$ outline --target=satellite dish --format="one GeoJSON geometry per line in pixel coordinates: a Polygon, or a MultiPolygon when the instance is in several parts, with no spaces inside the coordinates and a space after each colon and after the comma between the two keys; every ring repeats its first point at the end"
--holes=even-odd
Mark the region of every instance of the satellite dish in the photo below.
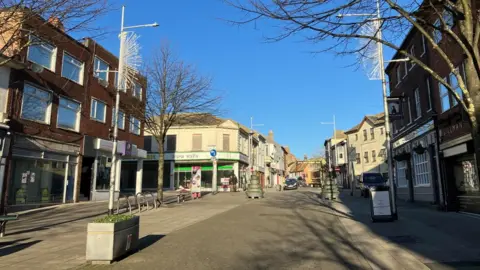
{"type": "Polygon", "coordinates": [[[43,72],[44,68],[44,67],[35,63],[32,63],[31,68],[32,71],[36,73],[39,73],[43,72]]]}

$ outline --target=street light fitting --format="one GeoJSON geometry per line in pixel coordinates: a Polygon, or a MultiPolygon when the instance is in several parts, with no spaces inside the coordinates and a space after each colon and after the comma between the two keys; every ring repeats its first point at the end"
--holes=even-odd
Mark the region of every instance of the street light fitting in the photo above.
{"type": "Polygon", "coordinates": [[[336,17],[340,19],[344,17],[344,15],[342,14],[337,14],[336,17]]]}

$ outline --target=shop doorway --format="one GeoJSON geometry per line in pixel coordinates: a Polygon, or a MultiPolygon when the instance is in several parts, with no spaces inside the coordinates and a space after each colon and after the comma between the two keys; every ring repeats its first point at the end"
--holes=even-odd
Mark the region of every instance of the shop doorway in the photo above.
{"type": "Polygon", "coordinates": [[[93,167],[95,159],[96,158],[90,157],[84,157],[82,161],[81,179],[80,184],[80,188],[79,201],[87,201],[91,199],[92,184],[93,176],[93,167]]]}

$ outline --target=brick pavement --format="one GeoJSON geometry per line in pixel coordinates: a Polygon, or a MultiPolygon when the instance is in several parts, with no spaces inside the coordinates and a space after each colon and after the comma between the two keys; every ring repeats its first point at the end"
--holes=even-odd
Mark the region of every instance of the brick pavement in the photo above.
{"type": "MultiPolygon", "coordinates": [[[[88,222],[100,216],[105,214],[105,203],[91,203],[78,207],[74,205],[61,207],[57,209],[40,212],[26,216],[23,221],[12,222],[7,228],[7,236],[0,240],[0,268],[31,269],[71,269],[85,264],[86,227],[88,222]],[[49,213],[53,213],[53,218],[49,217],[49,213]]],[[[240,200],[241,194],[237,193],[231,198],[224,196],[207,196],[199,200],[192,201],[179,205],[147,211],[140,213],[141,218],[140,231],[141,237],[150,235],[150,240],[156,238],[151,236],[159,236],[167,234],[174,230],[180,229],[224,211],[227,211],[245,200],[240,200]]]]}

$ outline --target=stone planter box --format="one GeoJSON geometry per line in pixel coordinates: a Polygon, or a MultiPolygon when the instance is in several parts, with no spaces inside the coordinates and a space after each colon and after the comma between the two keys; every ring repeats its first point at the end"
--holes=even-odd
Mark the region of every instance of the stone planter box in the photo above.
{"type": "Polygon", "coordinates": [[[132,219],[115,223],[88,223],[87,231],[86,260],[92,262],[92,264],[108,264],[116,259],[137,248],[139,236],[139,224],[140,218],[135,215],[132,219]]]}

